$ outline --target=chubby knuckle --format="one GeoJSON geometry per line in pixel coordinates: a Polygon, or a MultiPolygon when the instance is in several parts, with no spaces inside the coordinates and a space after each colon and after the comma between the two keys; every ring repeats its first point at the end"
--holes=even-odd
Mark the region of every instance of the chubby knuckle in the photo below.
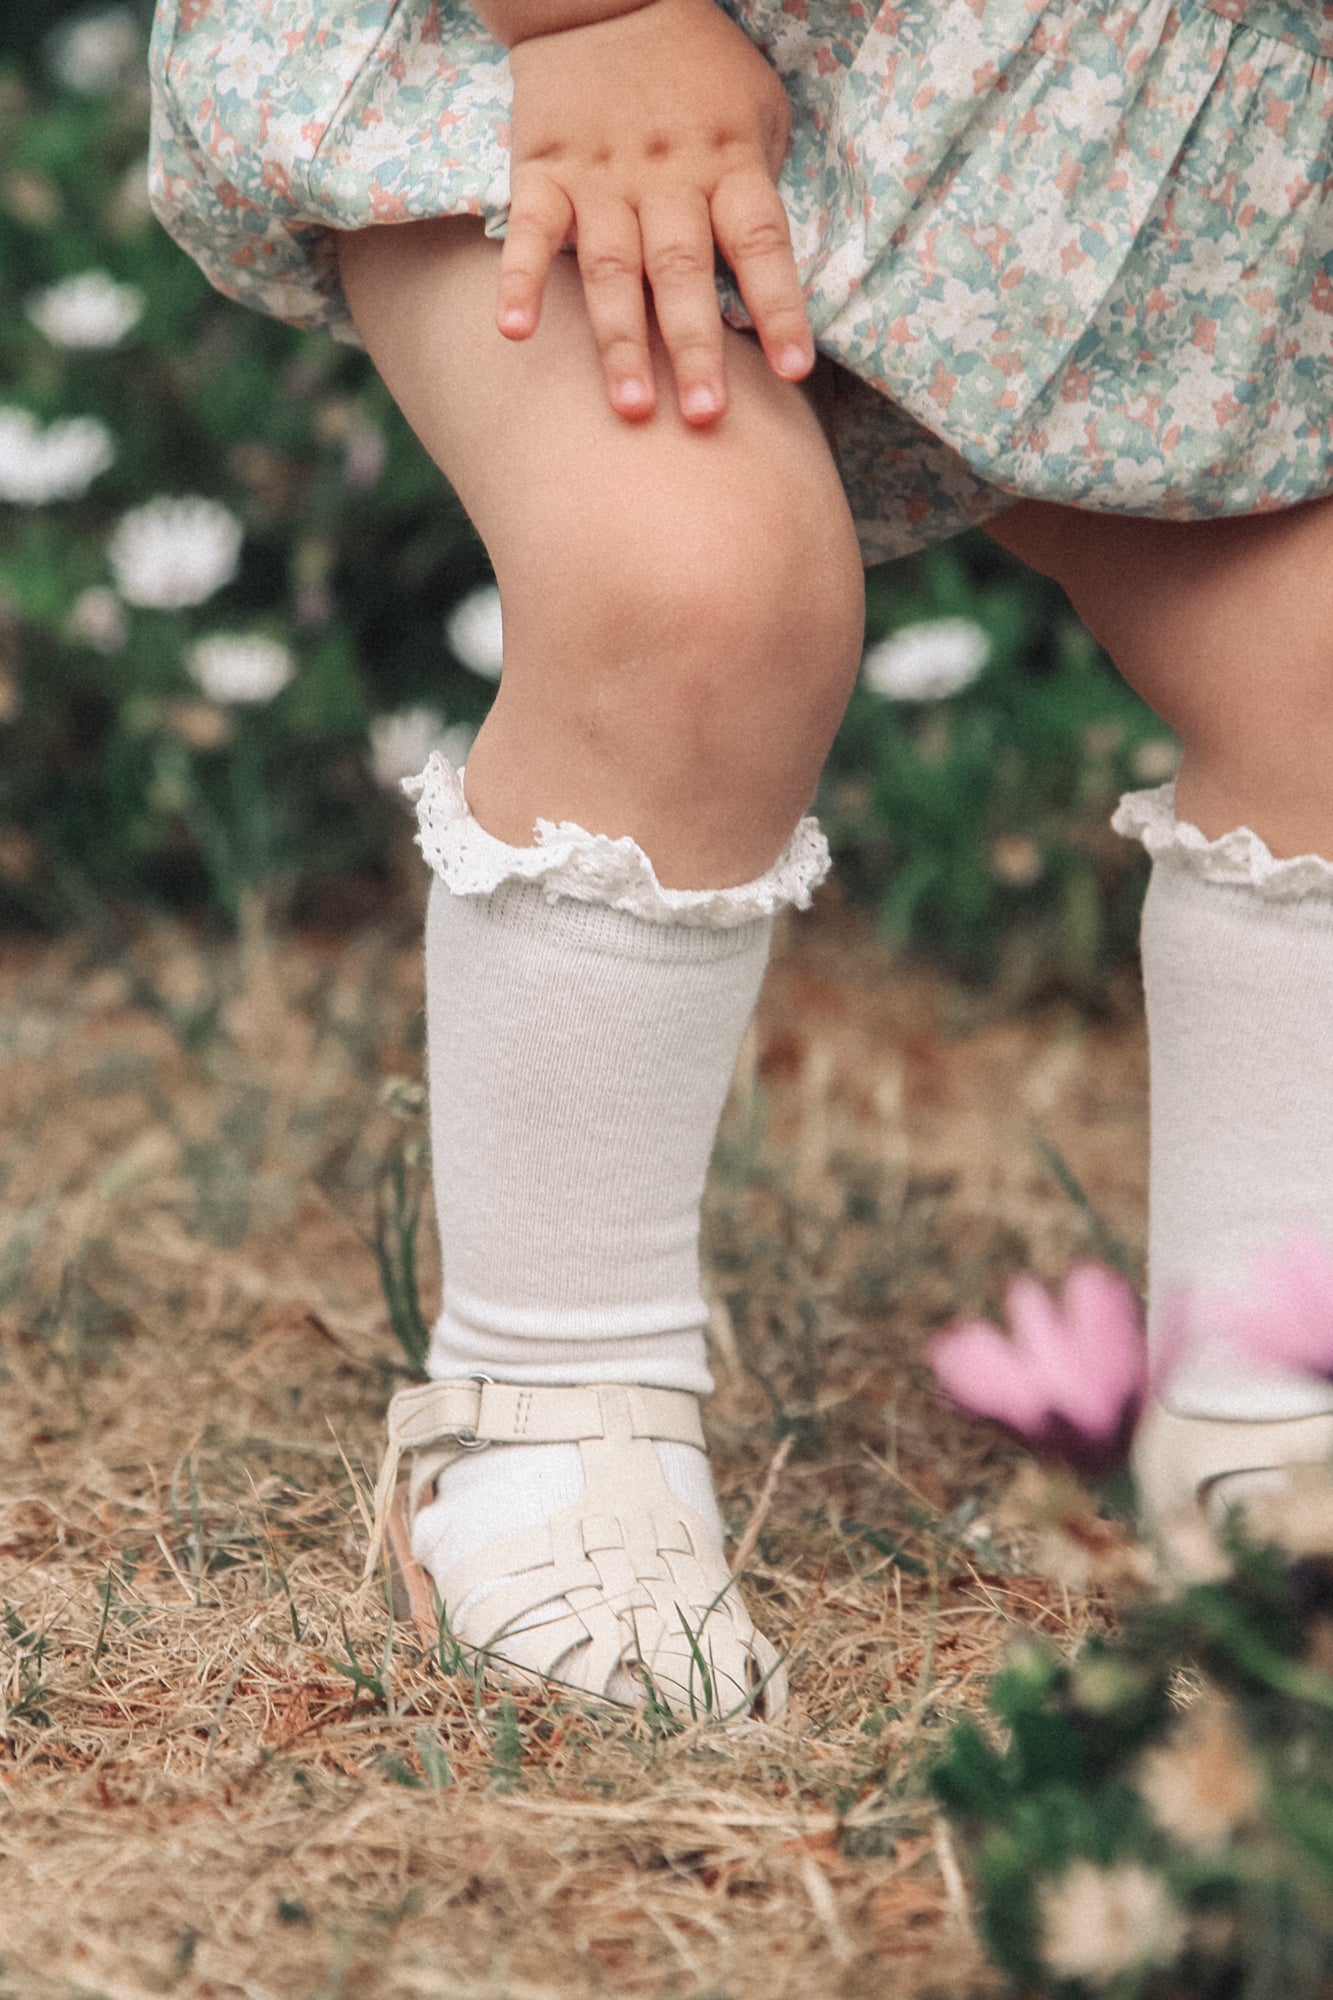
{"type": "Polygon", "coordinates": [[[510,297],[524,292],[533,285],[541,283],[553,253],[548,245],[533,238],[526,241],[512,238],[507,240],[500,264],[499,280],[501,289],[510,297]]]}
{"type": "Polygon", "coordinates": [[[590,247],[580,253],[579,264],[585,283],[597,286],[622,283],[628,279],[637,279],[640,269],[637,260],[624,250],[614,247],[590,247]]]}
{"type": "Polygon", "coordinates": [[[673,283],[696,280],[706,273],[711,276],[712,268],[712,255],[706,256],[699,245],[678,241],[655,246],[647,259],[649,272],[655,283],[673,283]]]}
{"type": "Polygon", "coordinates": [[[751,215],[738,219],[731,234],[731,247],[735,256],[742,261],[756,260],[790,250],[790,234],[784,222],[771,215],[751,215]]]}

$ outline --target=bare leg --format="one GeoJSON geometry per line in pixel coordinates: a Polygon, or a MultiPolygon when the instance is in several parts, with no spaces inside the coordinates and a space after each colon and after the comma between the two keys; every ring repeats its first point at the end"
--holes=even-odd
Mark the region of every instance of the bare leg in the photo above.
{"type": "Polygon", "coordinates": [[[860,555],[827,445],[812,407],[739,335],[728,339],[729,413],[710,433],[684,426],[664,380],[656,416],[632,426],[608,410],[576,267],[562,258],[551,277],[538,336],[514,347],[493,330],[498,249],[471,223],[377,228],[342,241],[346,290],[369,351],[407,416],[469,510],[493,558],[505,614],[505,665],[497,700],[466,761],[467,808],[446,776],[425,817],[448,832],[436,846],[425,950],[432,1140],[445,1288],[427,1365],[436,1381],[522,1387],[523,1399],[483,1394],[473,1430],[490,1448],[447,1464],[411,1526],[414,1559],[430,1568],[461,1639],[630,1702],[635,1660],[688,1712],[692,1630],[709,1620],[705,1644],[728,1707],[777,1661],[737,1606],[722,1553],[722,1529],[690,1399],[709,1388],[698,1252],[699,1208],[721,1108],[765,968],[776,901],[799,899],[822,859],[807,839],[773,868],[807,805],[857,671],[863,626],[860,555]],[[632,836],[667,889],[712,892],[689,906],[659,896],[633,856],[634,896],[604,887],[594,835],[632,836]],[[538,816],[584,828],[577,881],[523,879],[562,861],[531,846],[538,816]],[[523,1411],[520,1429],[484,1428],[486,1403],[523,1411]]]}
{"type": "Polygon", "coordinates": [[[1127,680],[1181,737],[1184,752],[1177,792],[1179,810],[1211,838],[1243,824],[1254,828],[1277,856],[1333,850],[1333,496],[1281,513],[1200,523],[1163,523],[1027,502],[996,518],[991,537],[1060,584],[1127,680]]]}
{"type": "Polygon", "coordinates": [[[370,229],[339,240],[345,289],[367,347],[397,401],[468,509],[494,562],[505,614],[505,670],[498,697],[467,762],[469,803],[489,832],[514,843],[529,842],[537,814],[637,838],[666,886],[718,886],[750,879],[768,866],[808,803],[856,675],[863,630],[861,567],[850,516],[820,424],[802,391],[775,378],[751,339],[727,334],[731,410],[713,432],[688,429],[676,415],[659,340],[659,414],[633,426],[608,410],[576,266],[557,259],[538,335],[520,346],[505,341],[492,325],[499,250],[472,221],[449,221],[370,229]]]}
{"type": "Polygon", "coordinates": [[[1188,525],[1121,519],[1026,503],[997,521],[993,538],[1057,580],[1130,682],[1180,735],[1184,750],[1175,810],[1213,842],[1248,826],[1276,857],[1313,856],[1293,879],[1241,837],[1208,852],[1151,793],[1130,809],[1156,856],[1144,909],[1142,955],[1150,1050],[1149,1341],[1161,1338],[1173,1296],[1184,1300],[1194,1350],[1149,1410],[1134,1447],[1140,1492],[1149,1516],[1165,1529],[1168,1557],[1189,1573],[1197,1561],[1198,1502],[1216,1517],[1233,1501],[1256,1505],[1292,1462],[1326,1460],[1333,1449],[1333,1398],[1321,1382],[1256,1366],[1228,1336],[1229,1301],[1255,1297],[1258,1259],[1282,1254],[1298,1230],[1333,1248],[1333,1053],[1327,1032],[1333,979],[1333,504],[1328,498],[1277,515],[1188,525]],[[1172,1523],[1194,1518],[1194,1535],[1172,1536],[1172,1523]]]}

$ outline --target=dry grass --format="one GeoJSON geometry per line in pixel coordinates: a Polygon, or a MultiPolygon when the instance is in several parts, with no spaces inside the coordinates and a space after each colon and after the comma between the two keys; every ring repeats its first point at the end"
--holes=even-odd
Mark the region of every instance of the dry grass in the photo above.
{"type": "Polygon", "coordinates": [[[957,1864],[923,1786],[929,1758],[953,1716],[975,1706],[1011,1635],[1035,1625],[1067,1646],[1103,1614],[1028,1576],[978,1528],[1012,1461],[933,1398],[919,1357],[923,1331],[965,1309],[997,1305],[1004,1277],[1022,1262],[1052,1274],[1096,1232],[1040,1149],[1057,1146],[1113,1232],[1137,1240],[1143,1179],[1143,1061],[1132,995],[1096,1026],[1064,1009],[998,1022],[931,977],[896,970],[861,925],[827,902],[816,917],[787,924],[728,1109],[707,1211],[718,1391],[708,1412],[725,1513],[741,1533],[783,1437],[793,1438],[746,1570],[765,1629],[791,1652],[795,1699],[787,1727],[727,1738],[705,1727],[668,1737],[595,1705],[504,1697],[391,1624],[382,1594],[351,1604],[384,1404],[401,1368],[370,1245],[386,1159],[418,1133],[385,1103],[384,1078],[420,1073],[419,959],[413,911],[356,934],[207,949],[174,932],[143,934],[117,962],[93,964],[79,945],[8,946],[0,982],[0,1355],[4,1384],[0,1544],[1,2000],[134,1996],[525,2000],[576,1994],[839,1996],[866,1991],[954,2000],[996,1992],[968,1932],[957,1864]]]}

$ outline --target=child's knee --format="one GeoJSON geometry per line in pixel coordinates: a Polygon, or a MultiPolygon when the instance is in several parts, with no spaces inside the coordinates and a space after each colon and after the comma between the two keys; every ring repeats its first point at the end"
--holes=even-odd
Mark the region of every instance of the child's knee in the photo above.
{"type": "Polygon", "coordinates": [[[740,535],[719,535],[699,560],[679,560],[666,550],[643,577],[641,601],[646,614],[641,674],[654,681],[681,737],[718,777],[760,770],[770,757],[785,763],[785,738],[805,738],[835,729],[848,699],[860,656],[864,619],[861,570],[840,563],[829,546],[811,547],[817,538],[781,509],[765,510],[740,535]]]}
{"type": "Polygon", "coordinates": [[[862,648],[864,608],[861,564],[844,504],[824,521],[800,508],[800,496],[779,490],[743,503],[723,489],[674,515],[649,500],[618,514],[594,507],[580,523],[562,525],[560,562],[500,579],[506,602],[507,661],[511,701],[558,713],[594,757],[687,776],[692,788],[788,786],[808,769],[811,788],[851,692],[862,648]]]}

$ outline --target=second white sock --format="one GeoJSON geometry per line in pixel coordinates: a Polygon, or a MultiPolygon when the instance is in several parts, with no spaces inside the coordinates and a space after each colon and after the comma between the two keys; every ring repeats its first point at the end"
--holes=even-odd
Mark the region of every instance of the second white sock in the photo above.
{"type": "Polygon", "coordinates": [[[1124,798],[1112,824],[1144,842],[1155,863],[1143,912],[1142,959],[1149,1031],[1151,1098],[1149,1234],[1149,1338],[1159,1349],[1173,1297],[1185,1291],[1197,1302],[1188,1327],[1194,1349],[1166,1392],[1167,1406],[1180,1416],[1262,1421],[1303,1417],[1333,1409],[1333,1388],[1301,1377],[1258,1372],[1232,1351],[1217,1321],[1209,1324],[1207,1299],[1244,1296],[1253,1258],[1279,1249],[1298,1227],[1313,1227],[1333,1246],[1333,865],[1315,855],[1279,861],[1248,828],[1213,841],[1174,814],[1174,788],[1168,785],[1124,798]]]}

